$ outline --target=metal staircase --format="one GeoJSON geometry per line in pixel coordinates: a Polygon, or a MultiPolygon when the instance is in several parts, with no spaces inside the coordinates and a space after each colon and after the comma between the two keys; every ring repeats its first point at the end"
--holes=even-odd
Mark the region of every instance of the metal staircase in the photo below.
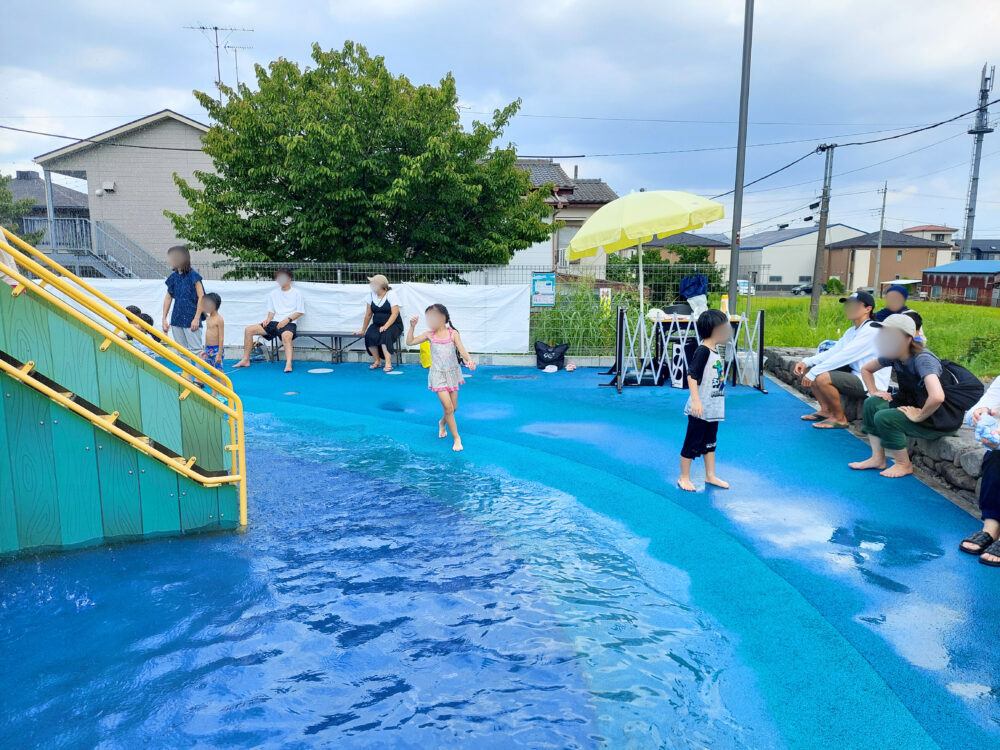
{"type": "Polygon", "coordinates": [[[110,278],[164,278],[168,272],[166,264],[154,257],[137,243],[109,222],[84,218],[56,218],[50,223],[46,217],[22,217],[21,222],[25,233],[45,232],[37,247],[50,253],[71,254],[83,258],[100,274],[110,278]]]}

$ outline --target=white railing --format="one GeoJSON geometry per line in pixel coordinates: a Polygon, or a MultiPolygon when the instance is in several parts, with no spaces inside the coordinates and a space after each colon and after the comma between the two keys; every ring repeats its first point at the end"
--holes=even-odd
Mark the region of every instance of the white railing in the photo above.
{"type": "Polygon", "coordinates": [[[159,278],[166,275],[166,265],[154,258],[140,246],[112,225],[103,221],[96,221],[86,218],[55,218],[51,222],[45,217],[23,217],[21,221],[24,231],[28,233],[43,231],[44,235],[37,245],[40,249],[51,252],[71,253],[90,257],[100,262],[103,271],[112,277],[125,278],[159,278]]]}

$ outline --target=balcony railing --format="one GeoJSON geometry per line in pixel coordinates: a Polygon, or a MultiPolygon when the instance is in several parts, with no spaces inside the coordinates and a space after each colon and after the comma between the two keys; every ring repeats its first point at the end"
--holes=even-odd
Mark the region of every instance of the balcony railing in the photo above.
{"type": "Polygon", "coordinates": [[[25,233],[44,232],[42,239],[37,244],[38,248],[64,252],[89,253],[92,247],[91,221],[86,218],[57,218],[52,221],[55,243],[50,235],[50,221],[44,217],[23,217],[21,221],[25,233]]]}
{"type": "Polygon", "coordinates": [[[23,217],[21,221],[26,234],[42,230],[44,234],[36,246],[43,251],[69,253],[88,256],[100,262],[102,272],[111,277],[126,278],[160,278],[166,274],[167,269],[164,263],[154,258],[140,246],[112,225],[105,222],[95,221],[85,218],[56,218],[50,223],[46,217],[23,217]]]}

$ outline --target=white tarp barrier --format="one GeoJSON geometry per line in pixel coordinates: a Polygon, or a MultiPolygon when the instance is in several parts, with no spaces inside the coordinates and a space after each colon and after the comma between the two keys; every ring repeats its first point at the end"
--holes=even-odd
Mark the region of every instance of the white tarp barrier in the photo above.
{"type": "MultiPolygon", "coordinates": [[[[530,288],[528,284],[500,285],[401,283],[392,286],[399,298],[404,327],[408,326],[410,316],[419,315],[418,332],[427,329],[422,313],[431,303],[440,303],[446,306],[468,349],[473,352],[492,353],[525,353],[529,347],[530,288]]],[[[306,311],[298,326],[300,330],[356,331],[362,324],[369,286],[310,282],[295,282],[305,298],[306,311]]],[[[218,293],[223,301],[221,312],[225,321],[225,344],[242,345],[244,327],[261,321],[266,317],[266,296],[276,286],[272,281],[217,281],[205,280],[205,291],[218,293]]],[[[88,283],[123,306],[135,305],[152,316],[156,328],[161,324],[163,300],[167,289],[161,280],[86,279],[88,283]]]]}

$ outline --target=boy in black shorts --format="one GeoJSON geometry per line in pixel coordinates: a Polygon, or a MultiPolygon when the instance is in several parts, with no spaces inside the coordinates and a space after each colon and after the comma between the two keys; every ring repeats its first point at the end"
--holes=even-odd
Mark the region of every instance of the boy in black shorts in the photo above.
{"type": "Polygon", "coordinates": [[[681,453],[678,486],[685,491],[696,491],[690,477],[691,462],[700,456],[704,458],[706,483],[728,490],[729,484],[715,476],[715,456],[718,425],[724,418],[724,367],[718,352],[718,346],[727,343],[731,334],[731,326],[727,315],[718,310],[707,310],[698,317],[696,327],[701,343],[688,364],[687,382],[689,387],[689,397],[683,412],[688,416],[688,425],[681,453]]]}

